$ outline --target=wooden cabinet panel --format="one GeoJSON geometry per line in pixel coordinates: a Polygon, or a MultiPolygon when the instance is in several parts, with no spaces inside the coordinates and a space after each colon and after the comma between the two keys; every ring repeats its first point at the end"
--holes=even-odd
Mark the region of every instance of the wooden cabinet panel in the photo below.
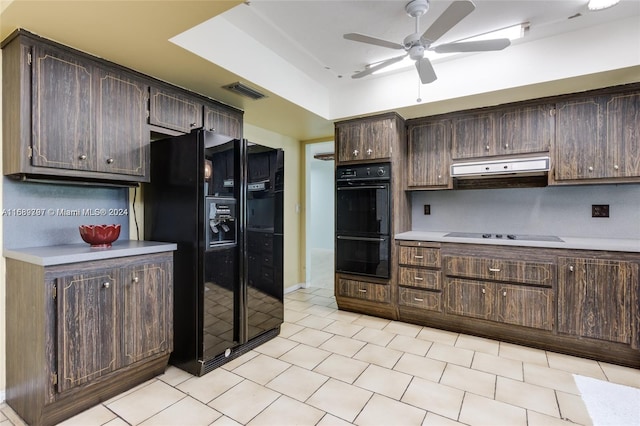
{"type": "Polygon", "coordinates": [[[127,268],[124,272],[123,281],[124,300],[123,309],[123,347],[124,365],[128,365],[143,359],[172,349],[170,336],[173,333],[171,315],[167,312],[173,304],[172,297],[171,273],[166,263],[149,263],[127,268]]]}
{"type": "Polygon", "coordinates": [[[490,284],[475,281],[459,279],[447,279],[445,283],[445,298],[446,302],[445,309],[447,313],[483,319],[491,319],[494,317],[493,308],[494,307],[493,292],[490,284]]]}
{"type": "Polygon", "coordinates": [[[552,286],[555,279],[555,265],[549,261],[549,263],[526,261],[519,261],[496,258],[486,258],[467,256],[445,256],[444,261],[444,266],[446,275],[451,276],[460,276],[470,278],[485,279],[493,281],[502,281],[522,283],[544,286],[552,286]]]}
{"type": "Polygon", "coordinates": [[[33,139],[32,144],[32,165],[37,166],[77,170],[95,170],[96,166],[93,139],[94,106],[91,95],[93,91],[93,69],[92,65],[74,56],[50,47],[36,45],[33,49],[32,118],[33,139]]]}
{"type": "Polygon", "coordinates": [[[97,86],[96,136],[97,154],[97,171],[111,173],[132,175],[144,177],[147,173],[149,133],[145,122],[146,118],[148,94],[148,85],[123,73],[116,73],[109,71],[100,71],[97,86]]]}
{"type": "Polygon", "coordinates": [[[198,99],[174,90],[156,87],[152,86],[150,90],[150,107],[149,124],[160,126],[180,132],[188,133],[192,130],[203,126],[203,105],[198,99]]]}
{"type": "Polygon", "coordinates": [[[542,152],[549,151],[554,137],[554,105],[546,104],[536,105],[511,108],[498,112],[498,145],[497,153],[506,154],[516,154],[542,152]]]}
{"type": "Polygon", "coordinates": [[[242,114],[243,113],[229,110],[225,110],[220,107],[208,105],[204,104],[204,128],[211,131],[237,139],[242,139],[243,127],[242,114]]]}
{"type": "Polygon", "coordinates": [[[402,265],[410,265],[415,266],[439,268],[441,263],[440,260],[440,250],[436,248],[432,248],[409,246],[399,246],[399,263],[402,265]]]}
{"type": "Polygon", "coordinates": [[[441,288],[440,276],[441,274],[439,270],[434,270],[418,268],[411,268],[400,266],[398,276],[398,285],[407,286],[431,289],[440,290],[441,288]]]}
{"type": "Polygon", "coordinates": [[[497,294],[495,298],[497,303],[496,310],[496,321],[510,324],[547,330],[552,330],[554,323],[554,311],[555,301],[553,297],[553,290],[546,288],[539,288],[523,286],[501,285],[495,288],[497,294]]]}
{"type": "Polygon", "coordinates": [[[397,139],[396,134],[396,130],[394,124],[395,120],[390,118],[384,118],[384,119],[363,123],[362,155],[364,160],[370,160],[385,159],[391,157],[391,148],[397,139]]]}
{"type": "Polygon", "coordinates": [[[602,125],[603,113],[601,102],[598,98],[588,98],[558,103],[556,110],[556,151],[555,180],[568,180],[598,178],[603,175],[598,157],[598,147],[602,145],[603,139],[602,125]]]}
{"type": "Polygon", "coordinates": [[[605,176],[613,178],[622,177],[640,177],[640,93],[630,93],[628,94],[613,95],[606,105],[606,165],[603,172],[605,176]]]}
{"type": "Polygon", "coordinates": [[[407,184],[409,188],[420,188],[449,187],[450,178],[451,124],[449,120],[439,120],[422,124],[417,124],[409,127],[408,152],[407,164],[408,178],[407,184]]]}
{"type": "Polygon", "coordinates": [[[440,312],[442,311],[441,304],[441,293],[407,288],[399,288],[399,292],[398,305],[440,312]]]}
{"type": "Polygon", "coordinates": [[[336,125],[337,157],[338,162],[343,162],[361,159],[362,145],[361,141],[363,129],[361,124],[356,122],[357,123],[345,123],[336,125]]]}
{"type": "Polygon", "coordinates": [[[583,258],[559,257],[558,309],[558,330],[562,333],[622,343],[632,343],[632,312],[634,301],[639,296],[631,290],[637,292],[638,280],[638,265],[631,262],[583,258]]]}
{"type": "Polygon", "coordinates": [[[61,392],[90,381],[119,368],[117,353],[116,292],[118,284],[118,271],[113,269],[62,277],[57,280],[58,315],[58,390],[61,392]]]}
{"type": "Polygon", "coordinates": [[[496,130],[494,113],[482,113],[480,114],[460,116],[452,119],[452,158],[457,159],[480,157],[493,155],[497,155],[495,144],[496,138],[496,130]]]}
{"type": "Polygon", "coordinates": [[[366,300],[375,302],[390,303],[390,293],[389,286],[384,284],[376,284],[367,282],[344,279],[340,278],[338,284],[338,294],[342,296],[366,300]]]}

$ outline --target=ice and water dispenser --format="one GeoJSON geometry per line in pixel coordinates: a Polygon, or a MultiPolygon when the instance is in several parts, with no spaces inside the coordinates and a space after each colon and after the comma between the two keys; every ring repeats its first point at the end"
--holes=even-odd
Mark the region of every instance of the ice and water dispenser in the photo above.
{"type": "Polygon", "coordinates": [[[206,217],[207,222],[206,231],[206,247],[210,248],[224,244],[236,244],[236,200],[232,198],[206,197],[206,217]]]}

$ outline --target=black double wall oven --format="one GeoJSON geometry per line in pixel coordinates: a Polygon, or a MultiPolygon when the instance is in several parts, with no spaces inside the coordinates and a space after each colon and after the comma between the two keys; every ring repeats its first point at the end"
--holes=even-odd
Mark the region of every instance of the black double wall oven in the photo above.
{"type": "Polygon", "coordinates": [[[389,278],[390,269],[391,197],[390,185],[391,181],[391,163],[346,166],[337,166],[336,171],[336,272],[382,278],[389,278]]]}

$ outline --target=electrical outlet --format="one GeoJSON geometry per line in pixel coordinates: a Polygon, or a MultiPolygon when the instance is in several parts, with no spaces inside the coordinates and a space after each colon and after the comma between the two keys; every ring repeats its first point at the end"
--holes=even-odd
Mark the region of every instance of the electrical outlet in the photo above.
{"type": "Polygon", "coordinates": [[[425,204],[424,207],[424,215],[430,215],[431,211],[431,208],[429,204],[425,204]]]}
{"type": "Polygon", "coordinates": [[[595,205],[596,204],[592,205],[592,217],[597,217],[608,218],[609,216],[609,204],[595,205]]]}

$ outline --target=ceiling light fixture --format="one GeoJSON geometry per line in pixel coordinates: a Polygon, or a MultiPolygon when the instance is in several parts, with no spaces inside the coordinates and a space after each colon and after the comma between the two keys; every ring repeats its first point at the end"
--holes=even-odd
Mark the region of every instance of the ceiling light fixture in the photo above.
{"type": "Polygon", "coordinates": [[[587,6],[590,11],[597,11],[606,9],[611,7],[617,4],[621,0],[589,0],[588,4],[587,6]]]}
{"type": "MultiPolygon", "coordinates": [[[[501,38],[507,38],[512,41],[524,37],[529,29],[529,22],[525,22],[514,25],[457,41],[463,42],[487,40],[501,38]]],[[[401,69],[413,66],[414,62],[410,57],[405,57],[403,60],[372,73],[373,75],[401,69]]],[[[425,50],[424,55],[433,61],[458,54],[460,53],[437,53],[425,50]]],[[[376,65],[376,63],[369,64],[369,67],[376,65]]]]}

